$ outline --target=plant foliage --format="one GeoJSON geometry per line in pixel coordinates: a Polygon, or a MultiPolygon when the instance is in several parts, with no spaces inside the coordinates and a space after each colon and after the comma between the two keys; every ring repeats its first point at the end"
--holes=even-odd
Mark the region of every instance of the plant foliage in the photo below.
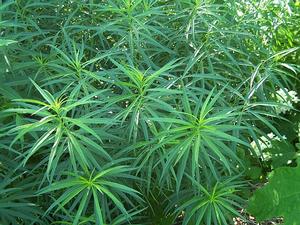
{"type": "MultiPolygon", "coordinates": [[[[50,0],[12,0],[1,1],[0,12],[0,223],[5,225],[12,224],[95,224],[100,225],[145,224],[222,225],[232,224],[233,217],[241,217],[240,212],[249,196],[249,183],[267,182],[267,174],[274,169],[285,165],[295,166],[298,148],[295,142],[298,128],[297,95],[299,79],[299,32],[295,20],[299,21],[299,4],[291,1],[279,1],[189,0],[50,0]],[[276,140],[270,140],[270,131],[276,140]],[[270,147],[265,150],[262,143],[270,147]],[[280,150],[291,146],[289,150],[280,150]]],[[[257,216],[262,219],[269,216],[257,216]]]]}
{"type": "Polygon", "coordinates": [[[284,167],[276,169],[273,172],[270,176],[268,184],[255,192],[249,203],[248,210],[256,216],[258,220],[263,220],[275,217],[284,217],[285,224],[292,224],[296,225],[300,223],[299,210],[298,204],[299,198],[299,181],[294,178],[299,178],[299,166],[293,168],[284,167]]]}

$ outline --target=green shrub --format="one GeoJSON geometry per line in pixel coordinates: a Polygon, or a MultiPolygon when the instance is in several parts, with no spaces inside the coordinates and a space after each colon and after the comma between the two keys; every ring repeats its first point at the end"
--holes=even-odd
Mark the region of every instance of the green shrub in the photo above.
{"type": "Polygon", "coordinates": [[[131,224],[170,225],[181,221],[183,225],[206,224],[232,224],[233,217],[241,217],[240,212],[249,196],[248,178],[252,178],[252,182],[263,182],[268,172],[291,159],[295,165],[296,149],[286,158],[264,160],[265,151],[271,151],[274,155],[282,152],[262,149],[261,143],[270,131],[281,141],[287,137],[283,144],[294,144],[296,133],[289,136],[277,125],[284,122],[292,115],[291,109],[298,106],[289,90],[296,90],[298,68],[297,63],[299,41],[295,24],[272,32],[273,21],[281,17],[290,21],[300,17],[296,14],[297,6],[290,2],[293,17],[270,1],[263,1],[265,8],[257,9],[261,1],[205,0],[92,0],[86,1],[72,0],[14,0],[0,5],[0,100],[1,104],[0,125],[0,159],[1,171],[0,196],[0,224],[107,224],[114,225],[131,224]],[[282,43],[283,31],[289,34],[288,44],[282,43]],[[278,97],[279,90],[285,94],[285,99],[278,97]],[[267,14],[269,8],[274,9],[274,13],[267,14]],[[282,114],[283,109],[291,114],[282,114]]]}

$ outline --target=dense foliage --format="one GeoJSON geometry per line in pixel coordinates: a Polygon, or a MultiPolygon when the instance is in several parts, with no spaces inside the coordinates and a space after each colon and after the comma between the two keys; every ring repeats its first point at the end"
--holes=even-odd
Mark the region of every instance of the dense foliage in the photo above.
{"type": "MultiPolygon", "coordinates": [[[[299,85],[299,43],[300,5],[299,1],[243,0],[67,0],[8,0],[0,6],[0,199],[0,224],[83,224],[116,225],[129,224],[170,225],[174,224],[193,225],[222,225],[233,224],[233,217],[239,217],[247,221],[241,213],[250,198],[249,212],[261,219],[269,219],[274,216],[287,218],[286,224],[300,224],[286,209],[293,199],[286,199],[286,190],[289,186],[289,179],[299,178],[299,168],[281,168],[297,166],[299,144],[298,135],[300,115],[297,109],[299,85]],[[264,212],[258,209],[272,210],[272,204],[280,205],[275,212],[264,212]],[[270,175],[270,182],[251,197],[255,189],[268,181],[270,175]],[[271,204],[258,206],[263,200],[271,204]],[[276,194],[276,203],[271,197],[276,194]]],[[[297,215],[299,206],[291,207],[297,215]]],[[[296,181],[294,188],[300,186],[296,181]]]]}

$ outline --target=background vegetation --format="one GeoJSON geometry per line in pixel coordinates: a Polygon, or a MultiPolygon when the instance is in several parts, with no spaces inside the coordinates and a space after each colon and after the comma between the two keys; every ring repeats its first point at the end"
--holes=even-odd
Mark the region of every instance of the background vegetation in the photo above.
{"type": "Polygon", "coordinates": [[[300,224],[298,199],[297,180],[300,176],[297,164],[299,141],[298,135],[300,118],[298,102],[299,85],[300,1],[242,0],[75,0],[17,0],[3,2],[0,8],[0,178],[0,224],[97,224],[101,225],[146,224],[220,225],[233,224],[233,217],[245,219],[245,208],[259,220],[284,217],[285,224],[300,224]],[[285,196],[291,185],[295,188],[289,196],[285,196]]]}

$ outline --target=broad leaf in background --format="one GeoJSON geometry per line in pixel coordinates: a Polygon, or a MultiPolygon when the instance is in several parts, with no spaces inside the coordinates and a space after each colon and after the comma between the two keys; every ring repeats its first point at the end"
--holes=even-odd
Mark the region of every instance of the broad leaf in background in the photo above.
{"type": "Polygon", "coordinates": [[[276,169],[270,174],[269,182],[263,187],[255,191],[253,196],[250,200],[248,208],[249,213],[255,216],[257,220],[261,221],[264,220],[271,219],[275,217],[284,217],[285,225],[300,225],[300,171],[300,165],[294,168],[288,167],[284,167],[276,169]]]}
{"type": "Polygon", "coordinates": [[[273,141],[272,143],[272,147],[265,150],[270,154],[271,158],[271,164],[274,169],[279,167],[284,166],[291,163],[292,161],[296,156],[296,154],[294,146],[286,141],[273,141]]]}

